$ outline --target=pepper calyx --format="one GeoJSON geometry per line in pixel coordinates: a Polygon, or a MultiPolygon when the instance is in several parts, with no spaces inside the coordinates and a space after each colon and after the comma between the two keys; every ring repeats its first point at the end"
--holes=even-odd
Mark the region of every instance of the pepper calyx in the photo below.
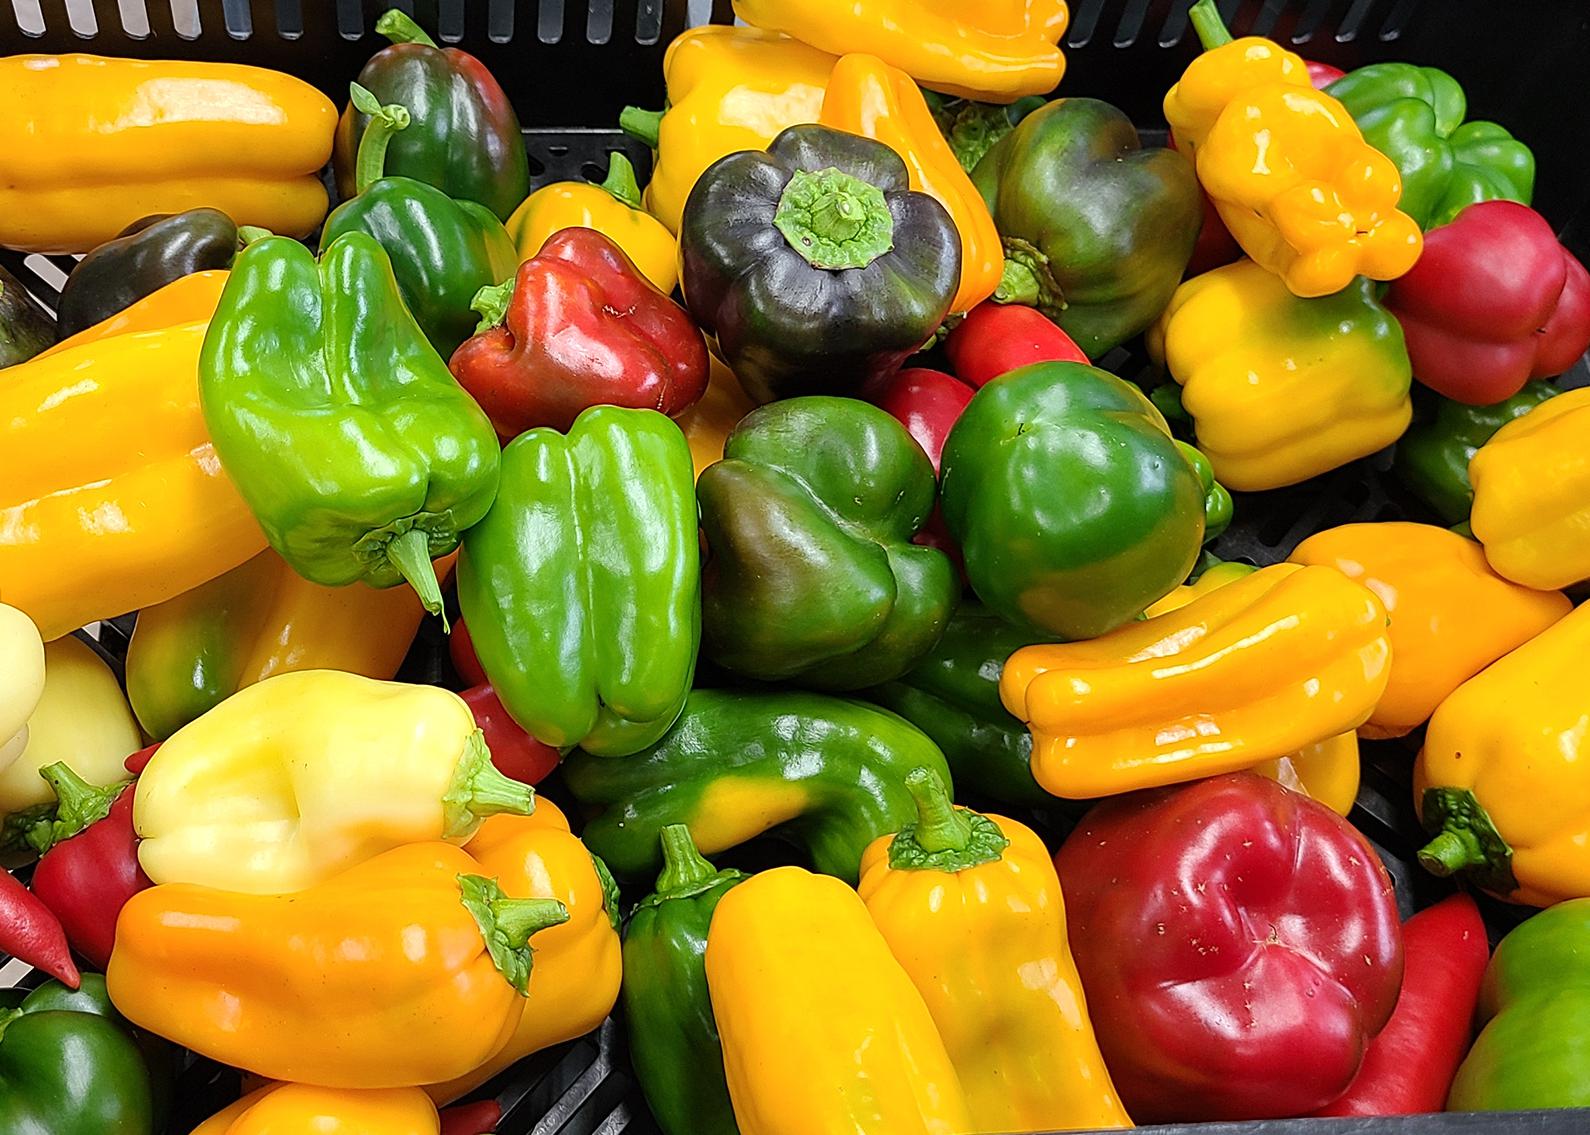
{"type": "Polygon", "coordinates": [[[626,155],[618,151],[610,153],[608,173],[599,186],[624,205],[637,210],[641,208],[641,194],[634,167],[626,155]]]}
{"type": "Polygon", "coordinates": [[[412,586],[428,613],[442,616],[444,628],[449,630],[443,607],[440,585],[431,558],[445,554],[457,545],[457,532],[450,510],[438,513],[422,513],[400,519],[367,533],[354,544],[352,551],[356,559],[371,568],[386,562],[412,586]]]}
{"type": "Polygon", "coordinates": [[[566,922],[569,918],[568,908],[561,902],[553,899],[510,899],[496,881],[480,875],[457,875],[462,903],[474,919],[481,934],[483,943],[496,969],[521,995],[527,995],[533,964],[533,950],[528,941],[537,931],[566,922]]]}
{"type": "Polygon", "coordinates": [[[1421,800],[1421,820],[1434,838],[1418,852],[1418,860],[1425,869],[1442,878],[1462,872],[1487,891],[1505,895],[1517,890],[1518,884],[1512,868],[1512,851],[1472,792],[1462,788],[1427,788],[1421,800]]]}
{"type": "Polygon", "coordinates": [[[942,780],[928,768],[917,768],[907,775],[905,783],[916,804],[918,819],[905,825],[889,844],[889,867],[894,870],[933,870],[954,873],[999,859],[1009,842],[993,821],[971,810],[954,806],[942,780]]]}
{"type": "Polygon", "coordinates": [[[831,166],[818,171],[796,170],[780,196],[773,222],[790,245],[814,268],[830,270],[861,269],[893,249],[894,221],[883,193],[878,187],[831,166]]]}
{"type": "Polygon", "coordinates": [[[1000,282],[991,298],[998,304],[1016,304],[1034,307],[1052,320],[1058,322],[1060,315],[1068,306],[1062,290],[1052,271],[1049,258],[1034,245],[1019,238],[1006,238],[1003,242],[1006,258],[1000,282]]]}
{"type": "Polygon", "coordinates": [[[507,776],[495,767],[482,730],[476,729],[466,740],[464,749],[442,801],[444,812],[444,839],[464,839],[474,832],[484,818],[496,814],[530,815],[535,809],[535,793],[531,787],[507,776]]]}
{"type": "Polygon", "coordinates": [[[471,299],[471,309],[481,316],[475,331],[476,335],[503,324],[515,289],[516,277],[511,277],[501,284],[482,286],[471,299]]]}
{"type": "Polygon", "coordinates": [[[131,779],[103,787],[90,784],[63,762],[55,762],[40,769],[39,774],[54,790],[57,800],[54,817],[50,822],[37,825],[26,831],[22,839],[41,855],[57,844],[72,838],[106,817],[121,793],[132,784],[131,779]]]}

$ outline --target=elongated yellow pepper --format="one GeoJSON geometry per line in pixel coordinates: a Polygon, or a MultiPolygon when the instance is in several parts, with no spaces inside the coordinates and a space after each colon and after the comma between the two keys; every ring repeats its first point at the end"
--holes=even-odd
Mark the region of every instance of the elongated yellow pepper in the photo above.
{"type": "Polygon", "coordinates": [[[202,1123],[190,1135],[437,1135],[440,1129],[438,1112],[424,1092],[414,1088],[378,1089],[329,1089],[300,1084],[275,1083],[254,1091],[202,1123]]]}

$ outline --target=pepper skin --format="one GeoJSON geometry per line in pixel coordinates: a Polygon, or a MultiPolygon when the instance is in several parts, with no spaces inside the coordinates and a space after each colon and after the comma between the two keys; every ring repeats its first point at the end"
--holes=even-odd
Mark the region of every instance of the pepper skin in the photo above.
{"type": "Polygon", "coordinates": [[[880,57],[929,89],[951,95],[1005,104],[1025,96],[1046,95],[1060,82],[1066,64],[1059,45],[1070,15],[1065,0],[938,0],[926,4],[913,0],[874,0],[838,5],[821,0],[734,0],[735,15],[752,26],[782,32],[829,52],[865,52],[880,57]]]}
{"type": "Polygon", "coordinates": [[[71,958],[69,944],[60,921],[48,907],[9,871],[0,871],[0,950],[29,967],[51,975],[71,989],[79,988],[81,981],[80,973],[71,958]]]}
{"type": "Polygon", "coordinates": [[[1023,367],[982,388],[959,418],[944,448],[941,470],[941,505],[949,530],[962,547],[971,586],[989,608],[1013,623],[1039,628],[1066,639],[1094,637],[1122,624],[1187,577],[1205,533],[1205,489],[1196,468],[1172,439],[1160,413],[1137,388],[1107,372],[1077,363],[1051,362],[1023,367]]]}
{"type": "MultiPolygon", "coordinates": [[[[534,786],[547,777],[557,766],[562,756],[558,750],[537,740],[526,732],[513,720],[488,682],[461,691],[460,696],[468,706],[490,752],[493,765],[511,779],[534,786]]],[[[459,627],[455,624],[452,638],[456,640],[459,627]]]]}
{"type": "Polygon", "coordinates": [[[1013,820],[953,807],[943,785],[927,770],[914,770],[905,780],[918,806],[915,822],[872,843],[863,858],[859,893],[885,941],[925,1001],[962,1083],[972,1118],[972,1132],[1131,1128],[1101,1055],[1066,936],[1064,899],[1047,849],[1033,830],[1013,820]]]}
{"type": "Polygon", "coordinates": [[[756,407],[746,396],[733,375],[721,361],[714,357],[710,361],[710,373],[707,388],[701,399],[682,413],[676,420],[689,443],[696,479],[708,467],[722,459],[724,446],[735,425],[756,407]]]}
{"type": "Polygon", "coordinates": [[[1126,625],[1108,635],[1088,641],[1025,647],[1007,660],[999,688],[1006,707],[1033,729],[1033,773],[1041,785],[1058,797],[1087,799],[1245,769],[1356,728],[1368,718],[1387,686],[1391,659],[1385,608],[1370,590],[1331,568],[1284,564],[1262,569],[1205,595],[1173,612],[1126,625]]]}
{"type": "Polygon", "coordinates": [[[1476,452],[1468,467],[1475,494],[1470,525],[1492,568],[1507,579],[1531,588],[1548,589],[1567,587],[1590,578],[1590,434],[1590,388],[1579,388],[1545,402],[1504,426],[1476,452]]]}
{"type": "Polygon", "coordinates": [[[258,1089],[202,1123],[190,1135],[285,1135],[297,1132],[313,1132],[317,1135],[438,1135],[440,1124],[437,1109],[423,1091],[409,1087],[386,1089],[333,1089],[300,1084],[277,1083],[258,1089]]]}
{"type": "Polygon", "coordinates": [[[795,126],[781,133],[764,152],[740,152],[720,160],[703,174],[690,195],[680,228],[681,284],[688,307],[750,397],[760,403],[803,394],[853,394],[887,376],[937,332],[950,308],[962,275],[960,237],[949,214],[933,197],[910,190],[907,163],[885,144],[822,126],[795,126]]]}
{"type": "Polygon", "coordinates": [[[533,791],[495,771],[467,706],[454,694],[436,687],[380,682],[332,670],[282,674],[240,691],[163,743],[138,780],[134,810],[141,865],[154,882],[200,884],[248,894],[281,894],[306,889],[394,846],[428,840],[467,841],[485,817],[503,811],[527,813],[535,806],[533,791]]]}
{"type": "Polygon", "coordinates": [[[39,303],[13,274],[0,267],[0,369],[15,366],[37,355],[57,341],[56,323],[50,312],[39,303]]]}
{"type": "Polygon", "coordinates": [[[1254,261],[1242,260],[1190,280],[1180,286],[1147,339],[1148,350],[1181,386],[1181,403],[1194,422],[1199,448],[1208,456],[1220,481],[1235,491],[1259,491],[1291,485],[1377,451],[1397,440],[1412,418],[1410,365],[1398,321],[1376,300],[1374,286],[1364,278],[1324,299],[1301,300],[1254,261]]]}
{"type": "Polygon", "coordinates": [[[1341,291],[1359,274],[1377,280],[1392,280],[1409,270],[1420,255],[1422,240],[1419,224],[1398,209],[1402,182],[1394,162],[1368,144],[1345,107],[1329,94],[1314,89],[1303,59],[1265,38],[1249,37],[1233,41],[1213,0],[1197,0],[1189,17],[1205,49],[1165,96],[1164,111],[1178,149],[1194,159],[1200,181],[1226,225],[1246,253],[1300,297],[1326,296],[1341,291]]]}
{"type": "Polygon", "coordinates": [[[228,271],[208,270],[182,276],[112,316],[56,343],[40,353],[38,357],[46,357],[132,333],[162,329],[194,322],[207,322],[215,311],[229,276],[228,271]]]}
{"type": "Polygon", "coordinates": [[[485,673],[514,720],[544,744],[562,748],[578,745],[604,756],[626,756],[655,742],[673,724],[691,687],[700,635],[700,545],[688,448],[677,426],[656,411],[598,406],[582,413],[566,436],[544,428],[522,434],[504,452],[501,492],[483,521],[467,533],[458,571],[459,602],[485,673]]]}
{"type": "Polygon", "coordinates": [[[440,1082],[476,1069],[509,1041],[525,1010],[532,969],[530,935],[567,920],[569,912],[556,900],[507,898],[468,853],[450,844],[431,842],[400,846],[296,894],[248,895],[187,884],[155,886],[133,897],[123,909],[107,978],[111,999],[128,1020],[203,1055],[264,1077],[336,1088],[391,1088],[440,1082]]]}
{"type": "Polygon", "coordinates": [[[753,877],[723,896],[712,919],[704,960],[713,1010],[721,1037],[729,1091],[741,1135],[957,1135],[974,1130],[956,1072],[926,1005],[854,892],[840,881],[783,866],[753,877]],[[813,1012],[816,991],[822,990],[823,1011],[813,1012]]]}
{"type": "Polygon", "coordinates": [[[738,1135],[723,1066],[723,1052],[709,994],[704,959],[712,915],[723,896],[749,876],[737,870],[716,870],[697,850],[685,824],[664,826],[660,838],[664,864],[653,892],[639,902],[624,931],[624,995],[630,1055],[640,1087],[663,1135],[738,1135]]]}
{"type": "Polygon", "coordinates": [[[7,768],[21,756],[29,743],[28,723],[38,706],[46,685],[46,651],[37,628],[26,614],[14,607],[0,603],[0,673],[5,677],[0,683],[0,772],[7,768]]]}
{"type": "Polygon", "coordinates": [[[278,237],[263,238],[239,254],[204,345],[199,368],[203,415],[228,476],[248,502],[275,550],[306,580],[334,588],[361,580],[379,588],[410,582],[429,612],[441,614],[441,596],[431,561],[455,549],[461,533],[484,517],[496,491],[500,450],[488,418],[453,379],[404,305],[389,257],[371,235],[351,231],[336,239],[318,259],[304,245],[278,237]]]}
{"type": "Polygon", "coordinates": [[[1418,854],[1422,865],[1440,876],[1461,872],[1469,881],[1506,900],[1540,907],[1590,894],[1590,861],[1583,851],[1590,834],[1590,816],[1585,809],[1590,747],[1590,691],[1583,680],[1583,660],[1590,655],[1590,606],[1581,606],[1459,687],[1433,714],[1414,773],[1414,798],[1425,826],[1436,838],[1418,854]]]}
{"type": "Polygon", "coordinates": [[[927,455],[936,477],[940,469],[943,446],[952,427],[971,400],[974,388],[950,375],[926,368],[909,368],[892,374],[872,396],[871,400],[901,424],[927,455]]]}
{"type": "Polygon", "coordinates": [[[319,174],[331,152],[336,108],[313,86],[280,72],[249,66],[205,62],[116,59],[85,55],[17,55],[0,59],[0,104],[28,109],[0,121],[0,153],[8,154],[5,183],[0,186],[0,246],[32,252],[83,254],[114,237],[139,218],[209,206],[242,225],[258,226],[289,236],[307,236],[324,218],[328,199],[319,174]]]}
{"type": "Polygon", "coordinates": [[[695,690],[671,731],[651,748],[619,762],[575,752],[562,766],[566,785],[591,816],[582,833],[587,844],[624,880],[648,876],[660,870],[659,834],[667,824],[686,823],[702,853],[713,855],[769,831],[802,846],[819,872],[855,881],[863,851],[876,836],[898,830],[915,812],[903,778],[913,767],[927,767],[948,781],[949,772],[941,753],[927,736],[899,717],[870,705],[818,694],[695,690]]]}
{"type": "Polygon", "coordinates": [[[702,579],[702,646],[705,656],[729,671],[762,680],[780,680],[824,690],[849,690],[900,676],[937,642],[960,590],[954,568],[942,552],[910,543],[927,519],[934,500],[934,469],[903,426],[882,410],[852,399],[810,397],[786,400],[760,408],[741,422],[727,440],[723,461],[703,472],[698,486],[701,526],[710,553],[702,579]]]}
{"type": "Polygon", "coordinates": [[[986,302],[972,309],[949,334],[945,342],[945,352],[957,377],[978,389],[997,377],[1033,363],[1051,361],[1089,362],[1088,357],[1057,324],[1036,309],[1018,304],[986,302]]]}
{"type": "Polygon", "coordinates": [[[973,176],[1004,239],[1008,264],[995,300],[1036,306],[1056,323],[1094,360],[1148,327],[1161,312],[1181,278],[1198,236],[1201,212],[1197,181],[1188,159],[1167,148],[1143,148],[1135,126],[1121,110],[1095,99],[1062,98],[1031,114],[981,160],[973,176]]]}
{"type": "MultiPolygon", "coordinates": [[[[412,114],[415,126],[393,141],[386,172],[426,183],[457,200],[476,202],[505,220],[529,193],[529,167],[519,122],[507,95],[479,59],[457,48],[441,48],[403,12],[393,8],[376,20],[375,31],[392,42],[369,60],[356,78],[358,85],[369,90],[380,104],[402,104],[412,114]]],[[[356,195],[357,155],[372,114],[350,101],[337,124],[333,159],[339,196],[346,200],[356,195]]]]}
{"type": "Polygon", "coordinates": [[[1590,273],[1558,240],[1550,224],[1531,208],[1511,201],[1492,201],[1466,207],[1454,220],[1429,233],[1421,260],[1388,290],[1384,303],[1401,324],[1415,378],[1437,392],[1461,402],[1487,406],[1515,396],[1529,379],[1556,376],[1569,369],[1590,346],[1590,273]]]}
{"type": "Polygon", "coordinates": [[[1068,909],[1070,942],[1087,994],[1100,1045],[1129,1112],[1142,1123],[1192,1122],[1293,1116],[1321,1107],[1342,1094],[1360,1067],[1366,1045],[1391,1016],[1402,983],[1403,955],[1393,885],[1377,856],[1355,829],[1328,809],[1265,778],[1239,773],[1173,789],[1127,795],[1095,806],[1063,845],[1055,860],[1068,909]]]}
{"type": "Polygon", "coordinates": [[[687,313],[645,277],[617,243],[591,228],[570,228],[555,234],[504,283],[486,288],[473,299],[480,318],[477,333],[454,352],[448,365],[460,385],[476,398],[501,436],[509,439],[540,425],[567,432],[581,412],[596,405],[616,405],[677,415],[701,398],[709,379],[707,344],[687,313]]]}

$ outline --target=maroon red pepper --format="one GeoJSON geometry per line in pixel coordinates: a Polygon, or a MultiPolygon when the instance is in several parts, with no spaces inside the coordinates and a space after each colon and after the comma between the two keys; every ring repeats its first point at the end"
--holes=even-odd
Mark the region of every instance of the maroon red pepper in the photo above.
{"type": "Polygon", "coordinates": [[[1059,326],[1034,308],[1014,304],[1006,305],[986,301],[972,309],[947,337],[945,349],[956,375],[965,382],[979,388],[996,377],[1032,363],[1057,360],[1089,363],[1087,356],[1059,326]]]}
{"type": "Polygon", "coordinates": [[[509,438],[538,425],[567,430],[581,410],[601,404],[653,409],[675,416],[701,398],[708,382],[709,362],[704,338],[687,312],[646,279],[614,241],[592,229],[572,228],[557,233],[503,285],[483,290],[475,300],[485,328],[461,345],[449,361],[451,372],[487,413],[500,435],[509,438]]]}
{"type": "Polygon", "coordinates": [[[440,1135],[488,1135],[495,1132],[501,1119],[501,1107],[494,1099],[467,1104],[456,1105],[440,1111],[440,1135]]]}
{"type": "Polygon", "coordinates": [[[1129,1113],[1141,1123],[1299,1116],[1341,1096],[1357,1072],[1369,1039],[1387,1023],[1396,1002],[1402,974],[1401,934],[1391,882],[1375,853],[1345,820],[1309,798],[1251,773],[1236,773],[1186,785],[1114,798],[1093,808],[1055,857],[1068,911],[1069,936],[1103,1054],[1129,1113]]]}
{"type": "Polygon", "coordinates": [[[7,871],[0,875],[4,881],[0,886],[0,950],[48,974],[75,991],[81,984],[80,974],[72,960],[66,935],[58,918],[39,898],[7,871]]]}
{"type": "Polygon", "coordinates": [[[537,740],[517,724],[504,707],[491,685],[485,683],[463,691],[460,695],[469,706],[490,750],[493,765],[507,777],[532,785],[540,782],[556,768],[561,757],[558,750],[537,740]]]}

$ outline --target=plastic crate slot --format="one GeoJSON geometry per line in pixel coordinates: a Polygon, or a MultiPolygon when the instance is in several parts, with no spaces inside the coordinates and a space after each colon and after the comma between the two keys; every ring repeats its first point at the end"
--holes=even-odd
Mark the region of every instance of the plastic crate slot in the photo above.
{"type": "Polygon", "coordinates": [[[147,39],[151,33],[150,23],[144,0],[119,0],[117,5],[119,21],[124,34],[132,39],[139,40],[147,39]]]}
{"type": "Polygon", "coordinates": [[[1171,5],[1162,23],[1157,42],[1161,48],[1171,48],[1180,44],[1188,29],[1188,9],[1186,5],[1176,3],[1171,5]]]}
{"type": "Polygon", "coordinates": [[[635,39],[637,44],[644,46],[651,46],[659,43],[663,24],[664,0],[640,0],[637,6],[635,22],[635,39]]]}
{"type": "Polygon", "coordinates": [[[222,0],[222,21],[226,33],[235,40],[245,40],[252,37],[254,24],[252,12],[249,5],[249,0],[222,0]]]}
{"type": "Polygon", "coordinates": [[[615,9],[614,0],[590,0],[586,24],[586,41],[594,45],[605,45],[611,40],[615,17],[615,9]]]}
{"type": "Polygon", "coordinates": [[[1066,33],[1066,46],[1074,51],[1083,48],[1093,39],[1106,0],[1082,0],[1073,6],[1071,21],[1066,33]]]}
{"type": "Polygon", "coordinates": [[[1388,15],[1379,30],[1378,37],[1382,42],[1391,42],[1399,39],[1412,20],[1419,6],[1419,0],[1398,0],[1388,15]]]}
{"type": "Polygon", "coordinates": [[[1377,0],[1354,0],[1337,29],[1335,37],[1338,42],[1347,43],[1354,41],[1358,36],[1374,5],[1377,0]]]}
{"type": "Polygon", "coordinates": [[[514,29],[514,0],[490,0],[487,16],[487,36],[493,43],[506,43],[512,40],[514,29]]]}
{"type": "Polygon", "coordinates": [[[540,0],[539,15],[537,27],[537,37],[540,42],[548,45],[558,43],[562,40],[564,21],[564,0],[540,0]]]}
{"type": "Polygon", "coordinates": [[[713,22],[713,0],[686,0],[686,26],[691,27],[702,26],[713,22]]]}
{"type": "Polygon", "coordinates": [[[461,41],[464,37],[466,28],[464,0],[438,0],[438,11],[436,23],[436,35],[440,41],[451,44],[461,41]]]}
{"type": "Polygon", "coordinates": [[[1294,45],[1305,44],[1313,38],[1336,0],[1311,0],[1299,15],[1290,37],[1290,42],[1294,45]]]}
{"type": "Polygon", "coordinates": [[[278,36],[285,40],[298,40],[305,33],[301,0],[277,0],[274,7],[275,27],[278,36]]]}
{"type": "Polygon", "coordinates": [[[1150,4],[1150,0],[1128,0],[1118,22],[1113,40],[1114,48],[1123,49],[1131,47],[1139,38],[1150,4]]]}
{"type": "Polygon", "coordinates": [[[1284,9],[1288,8],[1288,0],[1264,0],[1250,29],[1250,34],[1275,38],[1273,34],[1278,21],[1284,9]]]}

